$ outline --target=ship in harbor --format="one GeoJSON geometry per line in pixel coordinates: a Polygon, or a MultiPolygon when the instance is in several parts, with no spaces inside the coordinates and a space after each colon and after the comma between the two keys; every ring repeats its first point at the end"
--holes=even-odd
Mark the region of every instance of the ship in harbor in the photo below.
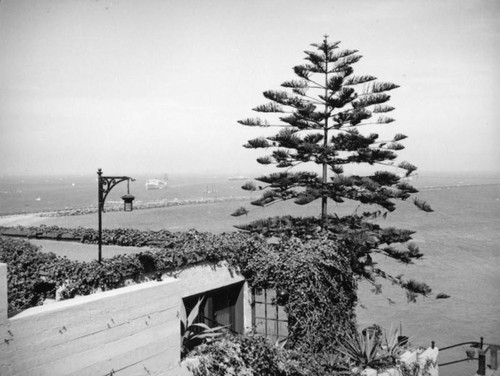
{"type": "Polygon", "coordinates": [[[247,176],[239,175],[235,175],[237,176],[232,176],[227,179],[230,180],[245,180],[249,178],[247,176]]]}
{"type": "Polygon", "coordinates": [[[166,188],[168,184],[167,183],[166,178],[162,179],[158,178],[151,178],[153,179],[148,179],[145,184],[145,189],[148,190],[155,190],[162,189],[166,188]]]}

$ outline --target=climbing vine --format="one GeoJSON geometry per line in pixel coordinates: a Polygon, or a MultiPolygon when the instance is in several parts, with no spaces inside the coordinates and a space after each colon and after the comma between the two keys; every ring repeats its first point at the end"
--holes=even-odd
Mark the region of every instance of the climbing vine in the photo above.
{"type": "MultiPolygon", "coordinates": [[[[156,248],[142,251],[136,254],[122,255],[106,259],[101,263],[94,261],[89,263],[73,261],[48,253],[43,253],[36,247],[25,241],[0,236],[0,262],[8,263],[9,309],[12,313],[42,303],[46,297],[52,297],[58,287],[63,300],[78,295],[87,295],[99,290],[108,290],[122,286],[126,279],[140,280],[142,275],[171,270],[202,262],[217,262],[226,261],[233,270],[238,270],[254,288],[275,288],[281,292],[276,303],[283,305],[289,317],[290,346],[308,351],[320,351],[334,345],[344,332],[352,329],[354,324],[354,308],[356,301],[356,283],[349,260],[339,251],[335,242],[327,238],[304,241],[294,238],[283,240],[277,244],[268,244],[262,236],[239,233],[215,234],[191,231],[180,233],[173,233],[157,242],[156,248]]],[[[140,234],[134,229],[133,234],[141,241],[150,234],[140,234]]],[[[123,236],[127,236],[127,230],[119,230],[123,236]]]]}

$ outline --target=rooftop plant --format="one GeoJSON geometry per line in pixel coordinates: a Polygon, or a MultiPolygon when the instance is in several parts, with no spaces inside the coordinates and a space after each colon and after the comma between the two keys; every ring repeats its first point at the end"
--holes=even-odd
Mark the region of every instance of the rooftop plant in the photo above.
{"type": "Polygon", "coordinates": [[[196,322],[197,319],[200,313],[200,306],[204,298],[200,298],[188,315],[183,304],[181,304],[180,316],[181,332],[181,356],[185,356],[197,346],[203,343],[209,342],[223,335],[224,326],[210,327],[202,322],[196,322]]]}

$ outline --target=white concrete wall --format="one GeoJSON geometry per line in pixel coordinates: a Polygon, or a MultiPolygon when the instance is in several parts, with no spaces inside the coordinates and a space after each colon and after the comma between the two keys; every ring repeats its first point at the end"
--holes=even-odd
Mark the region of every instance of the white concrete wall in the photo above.
{"type": "Polygon", "coordinates": [[[0,326],[4,325],[7,320],[8,305],[7,294],[7,268],[6,264],[0,263],[0,326]]]}
{"type": "MultiPolygon", "coordinates": [[[[7,319],[7,295],[6,264],[0,264],[0,376],[59,375],[95,375],[158,375],[173,376],[179,374],[180,346],[180,327],[178,313],[183,297],[242,281],[242,276],[228,272],[227,267],[199,266],[189,268],[179,273],[176,278],[165,276],[161,282],[153,281],[28,309],[15,317],[7,319]]],[[[245,301],[246,322],[250,321],[251,313],[247,293],[245,301]]]]}

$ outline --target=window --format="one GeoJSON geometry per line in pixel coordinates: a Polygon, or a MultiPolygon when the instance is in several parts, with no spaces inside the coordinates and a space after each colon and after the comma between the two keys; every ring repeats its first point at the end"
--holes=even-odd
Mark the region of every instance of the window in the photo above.
{"type": "Polygon", "coordinates": [[[200,307],[200,313],[196,321],[206,323],[209,327],[226,326],[232,331],[239,333],[244,333],[243,300],[243,282],[241,282],[199,294],[184,298],[183,301],[188,315],[200,298],[204,297],[203,301],[200,307]]]}
{"type": "Polygon", "coordinates": [[[254,289],[252,293],[252,316],[253,326],[256,333],[257,334],[265,335],[273,341],[285,339],[288,335],[288,327],[287,316],[283,307],[275,304],[276,290],[266,289],[260,290],[254,289]]]}

